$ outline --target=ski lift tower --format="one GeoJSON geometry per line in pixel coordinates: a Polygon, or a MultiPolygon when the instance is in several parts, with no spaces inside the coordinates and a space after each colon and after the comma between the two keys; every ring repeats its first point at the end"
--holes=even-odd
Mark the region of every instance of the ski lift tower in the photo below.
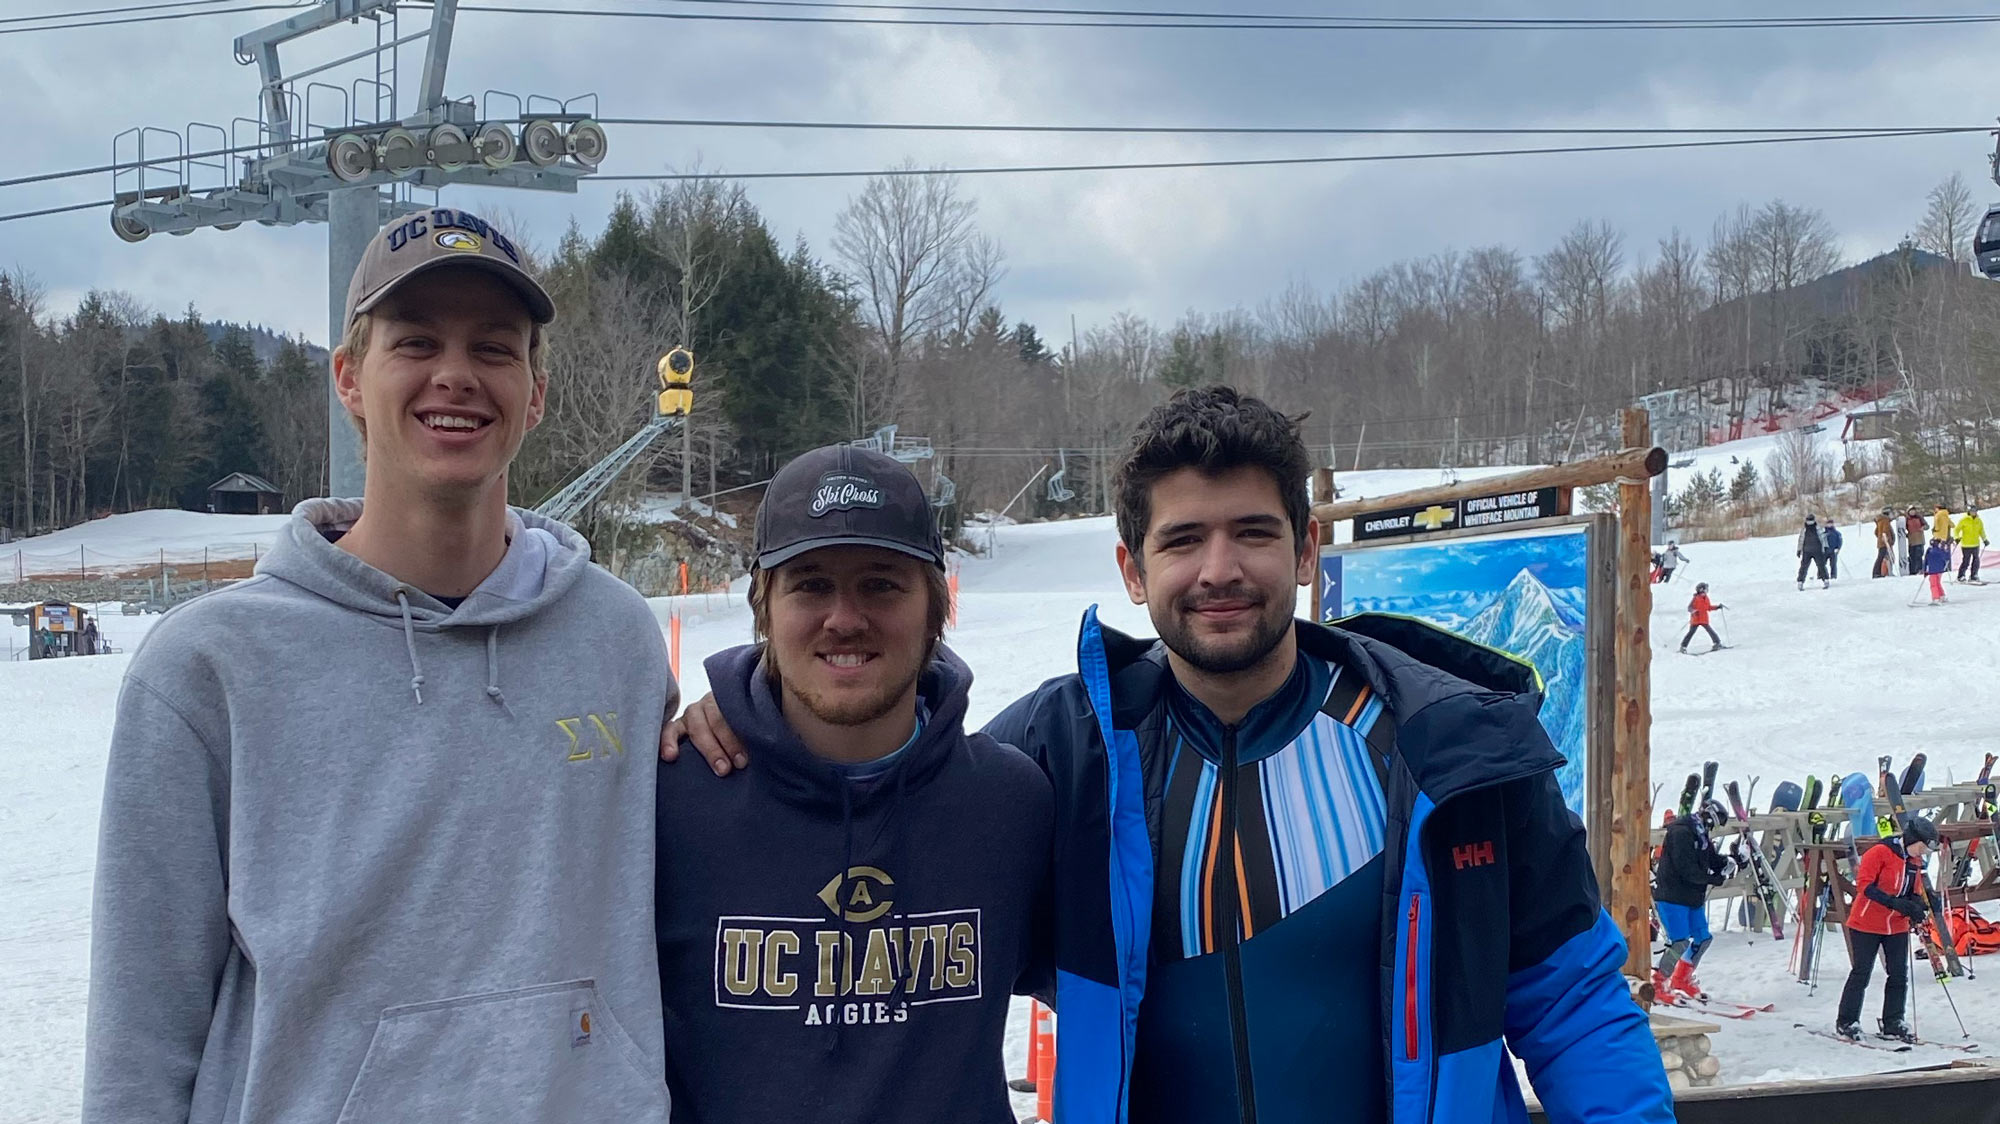
{"type": "MultiPolygon", "coordinates": [[[[256,119],[237,117],[229,127],[193,122],[180,132],[148,127],[131,128],[114,138],[112,229],[123,240],[136,243],[159,231],[183,236],[205,226],[228,231],[249,220],[268,226],[328,223],[329,342],[336,346],[345,333],[344,304],[348,283],[374,233],[390,219],[436,206],[438,190],[450,184],[569,192],[605,158],[608,138],[595,120],[595,94],[564,100],[487,90],[482,100],[445,98],[444,84],[458,0],[434,0],[427,27],[401,34],[396,0],[325,0],[314,7],[236,39],[236,61],[257,66],[261,85],[256,119]],[[279,47],[315,32],[366,20],[373,28],[374,45],[289,74],[280,67],[279,47]],[[410,113],[399,115],[399,49],[426,40],[420,86],[410,113]],[[343,86],[310,78],[363,62],[373,73],[343,86]]],[[[328,382],[329,488],[332,495],[361,495],[363,479],[358,440],[328,382]]]]}

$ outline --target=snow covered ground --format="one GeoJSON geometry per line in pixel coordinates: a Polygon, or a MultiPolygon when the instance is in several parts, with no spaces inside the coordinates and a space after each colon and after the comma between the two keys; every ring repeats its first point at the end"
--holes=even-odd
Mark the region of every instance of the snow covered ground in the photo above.
{"type": "MultiPolygon", "coordinates": [[[[1673,586],[1658,589],[1654,619],[1654,776],[1671,790],[1706,758],[1720,761],[1724,778],[1762,776],[1761,794],[1782,780],[1872,768],[1877,753],[1928,752],[1932,782],[1972,775],[1985,752],[2000,752],[2000,728],[1983,709],[2000,656],[2000,587],[1950,587],[1950,605],[1910,607],[1915,579],[1845,578],[1829,590],[1796,591],[1790,539],[1690,545],[1690,564],[1673,586]],[[1697,658],[1675,655],[1694,581],[1709,581],[1733,650],[1697,658]]],[[[0,1040],[0,1121],[51,1122],[75,1119],[80,1081],[91,875],[104,759],[119,678],[129,655],[0,666],[0,846],[0,1011],[10,1015],[0,1040]]],[[[948,639],[975,669],[971,720],[980,723],[1044,678],[1072,667],[1078,615],[1094,601],[1112,626],[1146,631],[1145,611],[1130,604],[1115,576],[1110,519],[999,527],[994,557],[964,561],[959,622],[948,639]]],[[[1715,1043],[1728,1083],[1859,1073],[1948,1060],[1958,1055],[1923,1048],[1901,1055],[1859,1049],[1807,1036],[1791,1024],[1831,1026],[1844,957],[1830,949],[1821,987],[1811,996],[1785,973],[1789,944],[1720,930],[1703,968],[1703,979],[1715,994],[1778,1005],[1778,1011],[1726,1024],[1715,1043]]],[[[751,637],[740,581],[732,593],[653,601],[656,616],[683,613],[684,692],[690,699],[705,689],[702,656],[751,637]]],[[[2000,1057],[2000,963],[1975,978],[1950,985],[1983,1052],[2000,1057]]],[[[1921,1030],[1934,1038],[1957,1039],[1932,980],[1913,981],[1921,1030]]],[[[147,537],[214,538],[213,516],[154,513],[147,537]]],[[[1342,474],[1342,488],[1376,492],[1438,483],[1438,473],[1424,470],[1375,481],[1370,473],[1342,474]]],[[[106,633],[129,652],[156,618],[125,618],[106,616],[106,633]]],[[[1009,1033],[1007,1069],[1018,1075],[1025,1054],[1025,1003],[1009,1033]]],[[[90,551],[118,549],[91,540],[88,527],[68,532],[90,551]]],[[[1868,558],[1850,550],[1849,569],[1864,573],[1868,558]]]]}

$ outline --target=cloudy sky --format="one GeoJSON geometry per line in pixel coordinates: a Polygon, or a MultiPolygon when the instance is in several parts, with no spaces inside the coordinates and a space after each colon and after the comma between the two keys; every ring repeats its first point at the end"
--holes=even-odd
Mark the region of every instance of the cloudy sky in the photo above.
{"type": "MultiPolygon", "coordinates": [[[[1046,124],[1381,126],[1975,126],[2000,112],[1991,61],[2000,57],[2000,25],[1748,31],[1368,32],[887,27],[592,18],[467,11],[459,17],[448,92],[599,93],[603,116],[1046,124]]],[[[1295,281],[1330,290],[1396,260],[1499,242],[1538,253],[1581,218],[1609,220],[1638,260],[1675,226],[1700,240],[1722,210],[1776,198],[1821,209],[1844,237],[1850,260],[1883,250],[1914,225],[1929,187],[1956,170],[1983,200],[2000,196],[1988,179],[1989,136],[1961,136],[1711,150],[1273,168],[984,176],[963,183],[1009,262],[999,301],[1061,342],[1072,314],[1086,328],[1124,309],[1167,322],[1187,311],[1253,307],[1295,281]]],[[[255,116],[255,71],[232,60],[232,37],[285,14],[265,11],[132,26],[0,35],[0,98],[11,118],[0,178],[103,164],[120,129],[255,116]]],[[[92,287],[124,290],[167,312],[194,302],[204,314],[326,339],[325,227],[245,228],[124,244],[97,210],[0,224],[0,269],[25,269],[42,283],[58,313],[92,287]]],[[[612,127],[607,173],[885,167],[905,161],[951,166],[1297,156],[1506,145],[1506,139],[975,135],[612,127]]],[[[594,231],[614,198],[613,187],[586,185],[574,196],[452,189],[445,202],[515,216],[532,242],[549,246],[571,219],[594,231]]],[[[1193,0],[1150,7],[1296,13],[1601,16],[1607,6],[1429,0],[1353,8],[1291,0],[1193,0]]],[[[825,249],[834,216],[860,181],[753,182],[749,193],[777,234],[825,249]]],[[[1896,12],[1896,5],[1762,0],[1750,11],[1733,4],[1647,6],[1674,17],[1896,12]]],[[[109,175],[0,189],[0,214],[109,197],[109,175]]],[[[334,58],[373,42],[362,28],[340,27],[288,48],[288,68],[334,58]]],[[[761,10],[674,0],[542,0],[547,7],[754,13],[761,10]]],[[[112,6],[84,0],[4,0],[0,16],[112,6]]],[[[403,51],[406,90],[413,96],[420,45],[403,51]]],[[[404,33],[428,23],[428,8],[405,8],[404,33]]],[[[1925,12],[1976,11],[1975,4],[1938,0],[1925,12]]],[[[1096,0],[1095,7],[1144,8],[1146,0],[1096,0]]]]}

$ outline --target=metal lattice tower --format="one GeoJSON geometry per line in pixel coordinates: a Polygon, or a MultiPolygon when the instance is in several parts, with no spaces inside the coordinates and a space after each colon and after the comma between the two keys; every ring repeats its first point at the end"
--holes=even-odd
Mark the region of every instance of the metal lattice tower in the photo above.
{"type": "MultiPolygon", "coordinates": [[[[193,122],[182,132],[139,126],[113,138],[113,231],[131,243],[158,232],[185,235],[205,226],[229,231],[247,220],[269,225],[327,222],[330,347],[345,335],[344,306],[348,282],[374,233],[390,219],[436,206],[439,189],[455,184],[575,193],[578,181],[596,170],[608,148],[594,93],[566,100],[488,90],[480,101],[445,98],[444,84],[458,0],[434,0],[427,28],[401,34],[395,0],[327,0],[310,9],[236,39],[235,59],[259,67],[258,117],[237,119],[228,127],[193,122]],[[373,26],[375,45],[288,75],[281,67],[279,47],[317,31],[366,20],[373,26]],[[399,115],[398,64],[402,46],[426,40],[420,87],[411,112],[399,115]],[[373,74],[343,86],[310,78],[365,62],[373,74]],[[255,150],[249,157],[203,155],[219,149],[255,150]]],[[[329,490],[332,495],[361,495],[364,480],[357,436],[328,382],[329,490]]]]}

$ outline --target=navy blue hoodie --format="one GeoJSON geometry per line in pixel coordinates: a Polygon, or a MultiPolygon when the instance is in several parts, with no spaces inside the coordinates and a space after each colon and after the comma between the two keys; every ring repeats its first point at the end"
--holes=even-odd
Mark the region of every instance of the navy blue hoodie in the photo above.
{"type": "Polygon", "coordinates": [[[656,906],[669,1086],[674,1124],[1013,1123],[1000,1050],[1011,993],[1050,989],[1047,922],[1053,806],[1051,782],[1025,754],[962,728],[972,672],[942,647],[918,684],[926,720],[917,736],[882,773],[859,778],[811,753],[790,729],[754,644],[718,653],[705,661],[714,698],[756,762],[743,776],[721,779],[702,766],[662,765],[658,772],[656,906]]]}

